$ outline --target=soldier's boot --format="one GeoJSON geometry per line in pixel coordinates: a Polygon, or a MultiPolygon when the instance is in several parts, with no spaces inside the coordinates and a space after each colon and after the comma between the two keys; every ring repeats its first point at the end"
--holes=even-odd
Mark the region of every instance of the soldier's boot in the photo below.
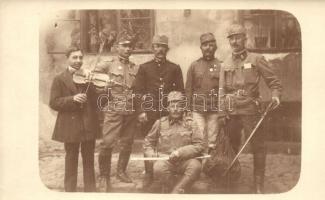
{"type": "Polygon", "coordinates": [[[104,152],[101,152],[99,155],[98,159],[100,176],[99,179],[99,188],[103,188],[105,184],[105,191],[107,192],[111,191],[110,173],[111,169],[111,163],[112,151],[113,150],[109,149],[104,152]]]}
{"type": "Polygon", "coordinates": [[[254,154],[254,190],[255,190],[254,192],[258,194],[263,194],[264,192],[264,179],[265,167],[266,155],[263,153],[262,153],[259,152],[254,154]]]}
{"type": "Polygon", "coordinates": [[[170,175],[166,175],[161,181],[161,193],[166,194],[170,193],[173,187],[173,184],[175,180],[175,176],[172,174],[168,174],[170,175]]]}
{"type": "Polygon", "coordinates": [[[130,178],[126,172],[126,170],[129,160],[131,153],[130,151],[121,151],[119,155],[119,158],[117,166],[117,171],[116,178],[122,182],[128,183],[132,183],[132,179],[130,178]]]}
{"type": "Polygon", "coordinates": [[[182,178],[173,189],[171,193],[174,194],[184,194],[185,192],[189,187],[190,186],[194,183],[193,179],[192,179],[188,176],[183,176],[182,178]]]}
{"type": "Polygon", "coordinates": [[[264,177],[262,176],[254,176],[254,185],[255,193],[258,194],[263,194],[264,192],[264,177]]]}
{"type": "Polygon", "coordinates": [[[145,161],[144,164],[145,168],[145,172],[143,180],[143,184],[142,187],[143,191],[150,191],[150,187],[153,181],[153,163],[148,161],[145,161]]]}

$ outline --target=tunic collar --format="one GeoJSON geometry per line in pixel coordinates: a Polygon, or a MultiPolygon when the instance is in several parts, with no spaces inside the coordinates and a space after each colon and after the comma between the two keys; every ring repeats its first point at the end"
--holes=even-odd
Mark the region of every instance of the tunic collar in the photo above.
{"type": "Polygon", "coordinates": [[[154,62],[158,64],[158,66],[165,63],[166,62],[166,58],[161,60],[156,58],[154,58],[154,62]]]}
{"type": "Polygon", "coordinates": [[[182,117],[178,119],[173,119],[169,117],[168,116],[169,123],[170,125],[179,124],[179,125],[182,124],[183,120],[183,117],[182,117]]]}
{"type": "Polygon", "coordinates": [[[243,51],[238,52],[234,52],[232,53],[232,57],[234,60],[237,59],[243,60],[246,59],[247,55],[247,50],[245,49],[241,50],[243,51]]]}
{"type": "Polygon", "coordinates": [[[125,58],[120,56],[118,56],[120,62],[124,64],[128,64],[129,62],[129,58],[125,58]]]}

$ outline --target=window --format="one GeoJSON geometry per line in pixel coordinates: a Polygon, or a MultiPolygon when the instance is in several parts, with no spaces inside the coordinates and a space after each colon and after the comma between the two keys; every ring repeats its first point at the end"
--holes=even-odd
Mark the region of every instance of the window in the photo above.
{"type": "Polygon", "coordinates": [[[269,10],[248,10],[246,11],[240,11],[240,20],[246,29],[248,38],[247,42],[247,46],[251,51],[274,52],[301,51],[301,34],[299,24],[295,17],[289,13],[283,11],[269,10]]]}
{"type": "Polygon", "coordinates": [[[87,10],[81,12],[81,35],[82,47],[88,53],[97,53],[101,51],[104,53],[112,53],[116,52],[115,45],[120,37],[127,37],[132,39],[135,53],[140,53],[149,52],[151,48],[151,42],[154,31],[154,12],[150,10],[87,10]]]}

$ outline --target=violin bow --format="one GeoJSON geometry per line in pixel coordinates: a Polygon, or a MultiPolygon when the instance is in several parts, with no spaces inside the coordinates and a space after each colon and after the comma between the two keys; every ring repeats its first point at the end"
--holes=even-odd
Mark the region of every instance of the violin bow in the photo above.
{"type": "MultiPolygon", "coordinates": [[[[106,40],[104,40],[103,44],[100,44],[98,52],[96,59],[96,61],[94,65],[92,70],[91,71],[91,72],[95,70],[102,54],[103,50],[103,49],[105,45],[106,40]]],[[[92,78],[90,77],[88,81],[89,81],[87,85],[87,87],[85,91],[85,93],[86,95],[88,91],[90,86],[91,80],[92,78]]]]}

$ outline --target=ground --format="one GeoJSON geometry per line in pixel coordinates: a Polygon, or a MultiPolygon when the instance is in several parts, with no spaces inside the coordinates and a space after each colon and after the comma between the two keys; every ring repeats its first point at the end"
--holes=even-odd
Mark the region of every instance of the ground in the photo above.
{"type": "MultiPolygon", "coordinates": [[[[267,164],[265,178],[265,193],[280,193],[288,191],[294,187],[298,181],[300,173],[300,146],[295,144],[279,144],[277,143],[268,145],[269,152],[267,156],[267,164]]],[[[56,191],[63,191],[64,163],[64,153],[63,146],[61,143],[45,140],[41,136],[39,146],[39,154],[40,176],[44,184],[49,188],[56,191]]],[[[142,161],[130,161],[128,168],[128,172],[134,180],[134,184],[129,184],[121,183],[115,179],[116,164],[118,156],[116,152],[113,154],[112,175],[113,192],[142,192],[142,181],[144,166],[142,161]]],[[[251,189],[253,181],[252,172],[252,166],[253,156],[247,151],[239,157],[241,165],[241,176],[237,187],[234,193],[252,193],[252,189],[251,189]]],[[[215,185],[211,183],[211,180],[202,173],[200,180],[195,183],[191,192],[194,193],[223,193],[227,192],[227,188],[215,185]]],[[[135,141],[133,157],[142,157],[141,148],[141,140],[135,141]]],[[[82,167],[81,156],[79,159],[78,190],[82,192],[82,167]]],[[[95,162],[96,178],[98,175],[98,165],[97,161],[98,153],[96,149],[95,158],[96,156],[95,162]]],[[[99,192],[104,191],[104,187],[98,184],[97,187],[99,192]]]]}

